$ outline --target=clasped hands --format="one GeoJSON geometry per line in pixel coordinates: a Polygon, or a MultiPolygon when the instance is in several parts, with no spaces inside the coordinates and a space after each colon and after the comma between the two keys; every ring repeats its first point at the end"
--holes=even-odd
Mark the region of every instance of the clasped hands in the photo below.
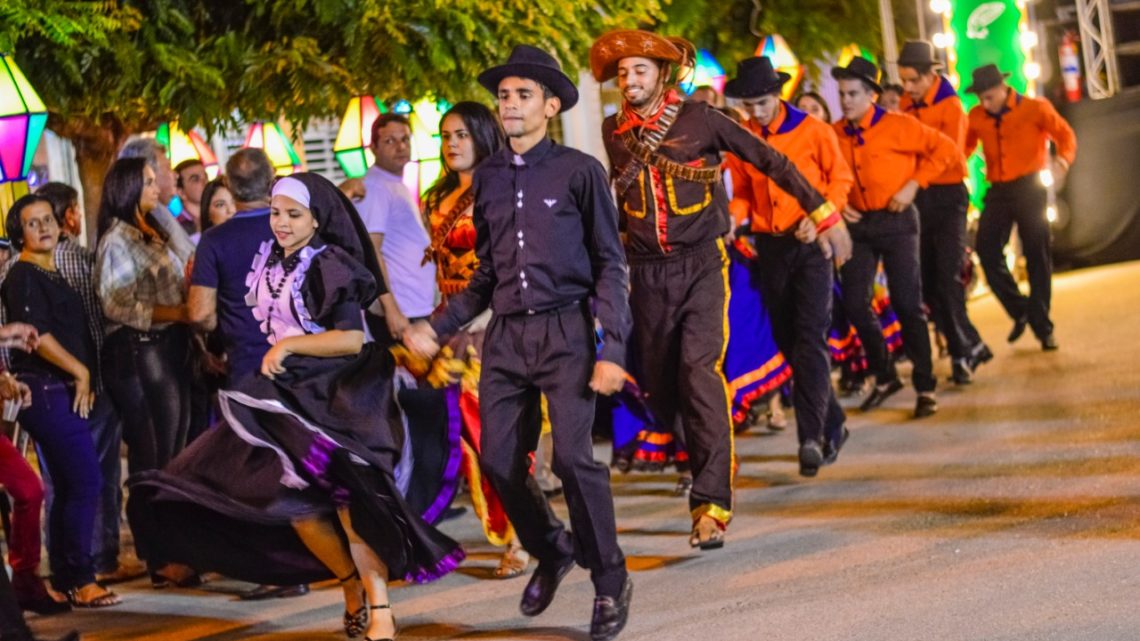
{"type": "MultiPolygon", "coordinates": [[[[410,325],[403,333],[403,344],[417,357],[433,359],[440,350],[438,336],[427,321],[419,321],[410,325]]],[[[607,361],[599,360],[595,364],[589,387],[596,393],[608,396],[621,390],[626,380],[626,372],[620,365],[607,361]]]]}

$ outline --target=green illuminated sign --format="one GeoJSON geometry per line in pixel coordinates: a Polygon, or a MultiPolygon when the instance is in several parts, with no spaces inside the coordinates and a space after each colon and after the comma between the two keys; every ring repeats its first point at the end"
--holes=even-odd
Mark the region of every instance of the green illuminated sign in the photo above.
{"type": "MultiPolygon", "coordinates": [[[[973,69],[989,64],[996,64],[1000,70],[1011,74],[1007,82],[1019,92],[1025,92],[1028,82],[1024,69],[1027,58],[1021,46],[1019,27],[1023,13],[1014,0],[953,0],[950,27],[954,35],[956,54],[954,69],[960,80],[960,90],[970,86],[973,69]]],[[[978,153],[970,161],[970,176],[973,183],[972,202],[980,208],[986,185],[984,179],[984,162],[978,153]]],[[[960,91],[963,104],[967,111],[978,103],[976,95],[960,91]]]]}

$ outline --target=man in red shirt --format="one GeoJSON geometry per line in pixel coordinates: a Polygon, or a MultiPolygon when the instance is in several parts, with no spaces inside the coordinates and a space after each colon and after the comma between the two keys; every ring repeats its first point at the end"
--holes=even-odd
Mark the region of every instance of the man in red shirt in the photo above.
{"type": "Polygon", "coordinates": [[[1077,146],[1075,132],[1046,99],[1023,96],[1005,83],[1005,75],[993,64],[974,69],[972,84],[965,91],[978,95],[980,104],[969,111],[966,154],[972,154],[980,142],[985,157],[987,178],[991,182],[978,228],[977,248],[988,283],[1014,323],[1008,342],[1016,341],[1030,325],[1045,351],[1058,349],[1049,312],[1051,297],[1051,232],[1046,216],[1047,192],[1038,175],[1049,164],[1054,179],[1059,182],[1075,159],[1077,146]],[[1018,230],[1030,282],[1030,296],[1021,293],[1006,264],[1003,250],[1015,223],[1018,230]],[[1056,155],[1050,164],[1046,144],[1053,141],[1056,155]]]}
{"type": "MultiPolygon", "coordinates": [[[[802,452],[800,474],[814,477],[820,464],[834,461],[847,436],[844,412],[836,400],[830,377],[830,357],[826,338],[830,324],[834,268],[824,249],[815,242],[817,227],[797,201],[755,167],[731,155],[726,162],[732,176],[733,198],[728,207],[735,220],[744,220],[757,248],[757,274],[771,319],[774,337],[781,351],[792,364],[797,431],[802,452]]],[[[739,100],[749,117],[745,128],[787,157],[838,212],[845,204],[854,179],[842,156],[832,127],[781,100],[779,91],[791,76],[775,70],[768,56],[741,60],[736,77],[725,85],[725,95],[739,100]]]]}
{"type": "MultiPolygon", "coordinates": [[[[966,221],[969,203],[969,193],[964,182],[966,174],[965,156],[961,155],[942,175],[933,179],[928,187],[920,191],[915,201],[920,217],[920,250],[924,299],[940,332],[945,336],[952,360],[952,380],[959,385],[970,383],[977,366],[991,359],[992,355],[967,315],[965,289],[960,279],[965,247],[966,221]]],[[[900,104],[901,111],[940,131],[956,143],[959,153],[965,149],[967,118],[957,93],[947,77],[939,73],[941,66],[930,43],[922,41],[908,41],[903,47],[898,61],[899,75],[905,91],[900,104]]]]}
{"type": "Polygon", "coordinates": [[[855,183],[844,211],[854,245],[852,257],[840,270],[845,311],[863,343],[871,370],[876,376],[876,386],[861,406],[864,411],[875,408],[903,387],[892,361],[888,358],[878,319],[871,307],[872,287],[877,267],[881,260],[889,282],[891,302],[902,326],[904,348],[913,365],[912,377],[918,396],[914,415],[917,419],[937,412],[930,343],[926,317],[923,312],[919,260],[919,218],[913,203],[918,191],[960,159],[960,153],[948,137],[908,116],[890,113],[874,103],[874,95],[880,91],[875,64],[857,56],[847,67],[832,67],[832,74],[838,81],[843,118],[834,124],[844,156],[854,173],[855,183]]]}

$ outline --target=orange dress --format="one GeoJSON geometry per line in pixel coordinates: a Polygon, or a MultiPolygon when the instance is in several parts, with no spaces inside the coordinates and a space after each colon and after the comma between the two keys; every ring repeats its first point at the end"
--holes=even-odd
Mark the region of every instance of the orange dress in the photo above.
{"type": "MultiPolygon", "coordinates": [[[[463,472],[467,478],[475,511],[481,522],[488,541],[494,545],[507,545],[513,537],[513,529],[505,513],[501,501],[487,479],[482,477],[479,462],[481,427],[479,408],[478,388],[483,330],[464,330],[452,337],[448,344],[453,355],[464,362],[465,366],[459,384],[448,388],[449,413],[453,421],[462,421],[460,443],[463,472]]],[[[445,301],[465,288],[477,265],[475,250],[476,231],[472,219],[472,205],[468,204],[460,213],[435,211],[430,212],[433,256],[437,266],[437,280],[445,301]]],[[[459,205],[463,205],[464,196],[460,196],[459,205]]]]}

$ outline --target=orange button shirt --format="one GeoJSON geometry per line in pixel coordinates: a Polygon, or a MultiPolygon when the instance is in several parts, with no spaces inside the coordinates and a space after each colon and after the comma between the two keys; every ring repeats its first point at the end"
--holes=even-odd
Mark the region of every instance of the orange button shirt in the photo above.
{"type": "MultiPolygon", "coordinates": [[[[946,76],[940,74],[921,100],[915,102],[909,94],[904,94],[900,101],[900,110],[904,113],[915,117],[924,124],[938,130],[953,140],[960,152],[964,151],[968,127],[968,119],[956,90],[946,76]]],[[[935,185],[950,185],[962,183],[967,174],[966,157],[963,152],[958,162],[953,163],[945,172],[930,182],[935,185]]]]}
{"type": "Polygon", "coordinates": [[[986,165],[987,179],[992,183],[1009,182],[1046,168],[1047,140],[1052,140],[1060,157],[1069,165],[1075,160],[1077,143],[1074,131],[1046,99],[1024,96],[1011,89],[1001,114],[996,116],[987,112],[980,104],[970,110],[966,149],[967,155],[972,154],[978,144],[982,144],[986,165]]]}
{"type": "Polygon", "coordinates": [[[887,112],[879,105],[872,105],[858,123],[852,124],[843,119],[833,125],[837,133],[842,154],[854,173],[855,182],[849,196],[849,204],[856,210],[866,212],[886,209],[892,197],[912,178],[924,189],[954,162],[961,154],[949,137],[911,117],[887,112]]]}
{"type": "MultiPolygon", "coordinates": [[[[766,128],[751,120],[745,123],[746,128],[789,158],[802,175],[839,211],[845,206],[853,181],[853,175],[841,155],[836,135],[828,125],[783,101],[775,118],[766,128]]],[[[757,233],[782,234],[793,230],[807,214],[795,198],[789,195],[753,166],[730,154],[725,164],[731,174],[734,195],[729,210],[737,227],[749,220],[751,231],[757,233]]]]}

